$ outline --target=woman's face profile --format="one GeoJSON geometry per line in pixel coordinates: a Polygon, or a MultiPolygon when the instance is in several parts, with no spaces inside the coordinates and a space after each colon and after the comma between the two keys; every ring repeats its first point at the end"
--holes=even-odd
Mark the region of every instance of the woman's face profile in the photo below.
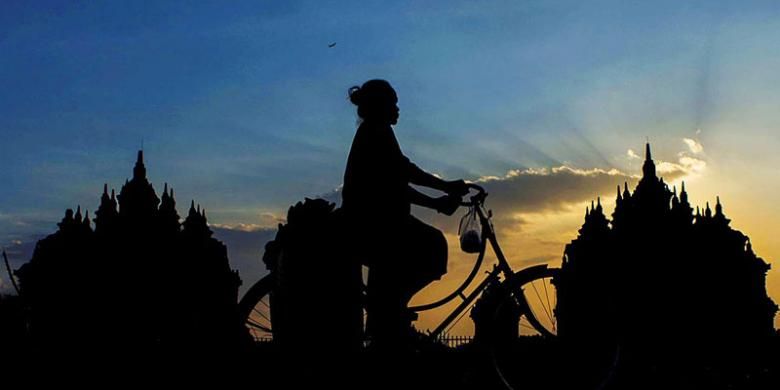
{"type": "Polygon", "coordinates": [[[393,94],[393,98],[390,103],[388,107],[388,113],[389,123],[394,125],[397,124],[399,117],[400,110],[397,104],[398,100],[394,92],[393,94]]]}
{"type": "Polygon", "coordinates": [[[381,107],[380,111],[381,119],[385,120],[388,124],[396,125],[399,118],[399,114],[400,110],[397,104],[398,100],[396,93],[391,89],[384,97],[380,106],[381,107]]]}

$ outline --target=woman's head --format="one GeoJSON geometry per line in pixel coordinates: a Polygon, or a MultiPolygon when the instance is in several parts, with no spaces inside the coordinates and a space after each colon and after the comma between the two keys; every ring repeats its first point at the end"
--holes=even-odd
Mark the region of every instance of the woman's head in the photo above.
{"type": "Polygon", "coordinates": [[[395,91],[387,81],[379,79],[374,79],[366,82],[360,87],[354,86],[349,89],[349,97],[351,102],[357,106],[358,117],[366,121],[370,121],[381,122],[391,124],[396,124],[399,116],[399,109],[397,105],[397,96],[395,91]]]}

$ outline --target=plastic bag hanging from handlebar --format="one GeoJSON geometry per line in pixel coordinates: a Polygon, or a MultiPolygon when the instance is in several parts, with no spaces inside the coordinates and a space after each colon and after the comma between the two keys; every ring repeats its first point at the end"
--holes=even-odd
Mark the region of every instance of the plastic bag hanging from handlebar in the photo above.
{"type": "Polygon", "coordinates": [[[477,206],[471,205],[468,211],[461,219],[458,234],[459,234],[461,250],[466,253],[479,253],[482,248],[482,227],[476,208],[477,206]]]}

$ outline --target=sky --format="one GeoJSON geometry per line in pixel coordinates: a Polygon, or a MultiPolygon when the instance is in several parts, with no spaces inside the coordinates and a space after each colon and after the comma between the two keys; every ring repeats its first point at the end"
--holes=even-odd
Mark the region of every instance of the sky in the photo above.
{"type": "MultiPolygon", "coordinates": [[[[684,180],[693,203],[702,205],[719,195],[733,226],[751,237],[756,253],[777,267],[780,256],[779,172],[780,86],[780,4],[774,1],[394,1],[177,2],[167,1],[5,1],[0,4],[0,242],[8,249],[15,267],[27,260],[37,238],[53,233],[66,208],[96,209],[104,182],[118,190],[131,173],[138,148],[144,148],[149,178],[159,192],[166,181],[175,189],[181,215],[192,198],[206,208],[216,236],[227,244],[232,265],[240,271],[246,287],[265,272],[258,258],[289,206],[305,197],[323,196],[336,200],[357,118],[346,89],[372,78],[387,78],[398,91],[401,118],[395,130],[404,153],[424,169],[450,179],[488,182],[500,241],[513,265],[559,264],[565,243],[575,238],[587,204],[600,195],[611,212],[616,185],[637,182],[645,142],[649,140],[660,171],[673,186],[684,180]]],[[[418,302],[441,295],[467,271],[473,258],[457,250],[457,216],[446,219],[418,209],[414,212],[443,230],[450,241],[450,274],[421,293],[418,302]]],[[[769,294],[780,303],[780,275],[774,268],[767,277],[769,294]]],[[[421,328],[434,324],[440,313],[421,318],[421,328]]],[[[0,289],[9,290],[7,275],[1,275],[0,289]]]]}

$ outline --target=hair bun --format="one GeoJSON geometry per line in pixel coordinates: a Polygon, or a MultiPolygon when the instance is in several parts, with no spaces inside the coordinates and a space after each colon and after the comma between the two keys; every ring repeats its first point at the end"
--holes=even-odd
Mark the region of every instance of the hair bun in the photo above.
{"type": "Polygon", "coordinates": [[[361,93],[361,87],[357,86],[354,86],[349,88],[348,92],[349,98],[352,103],[357,106],[360,106],[362,94],[361,93]]]}

